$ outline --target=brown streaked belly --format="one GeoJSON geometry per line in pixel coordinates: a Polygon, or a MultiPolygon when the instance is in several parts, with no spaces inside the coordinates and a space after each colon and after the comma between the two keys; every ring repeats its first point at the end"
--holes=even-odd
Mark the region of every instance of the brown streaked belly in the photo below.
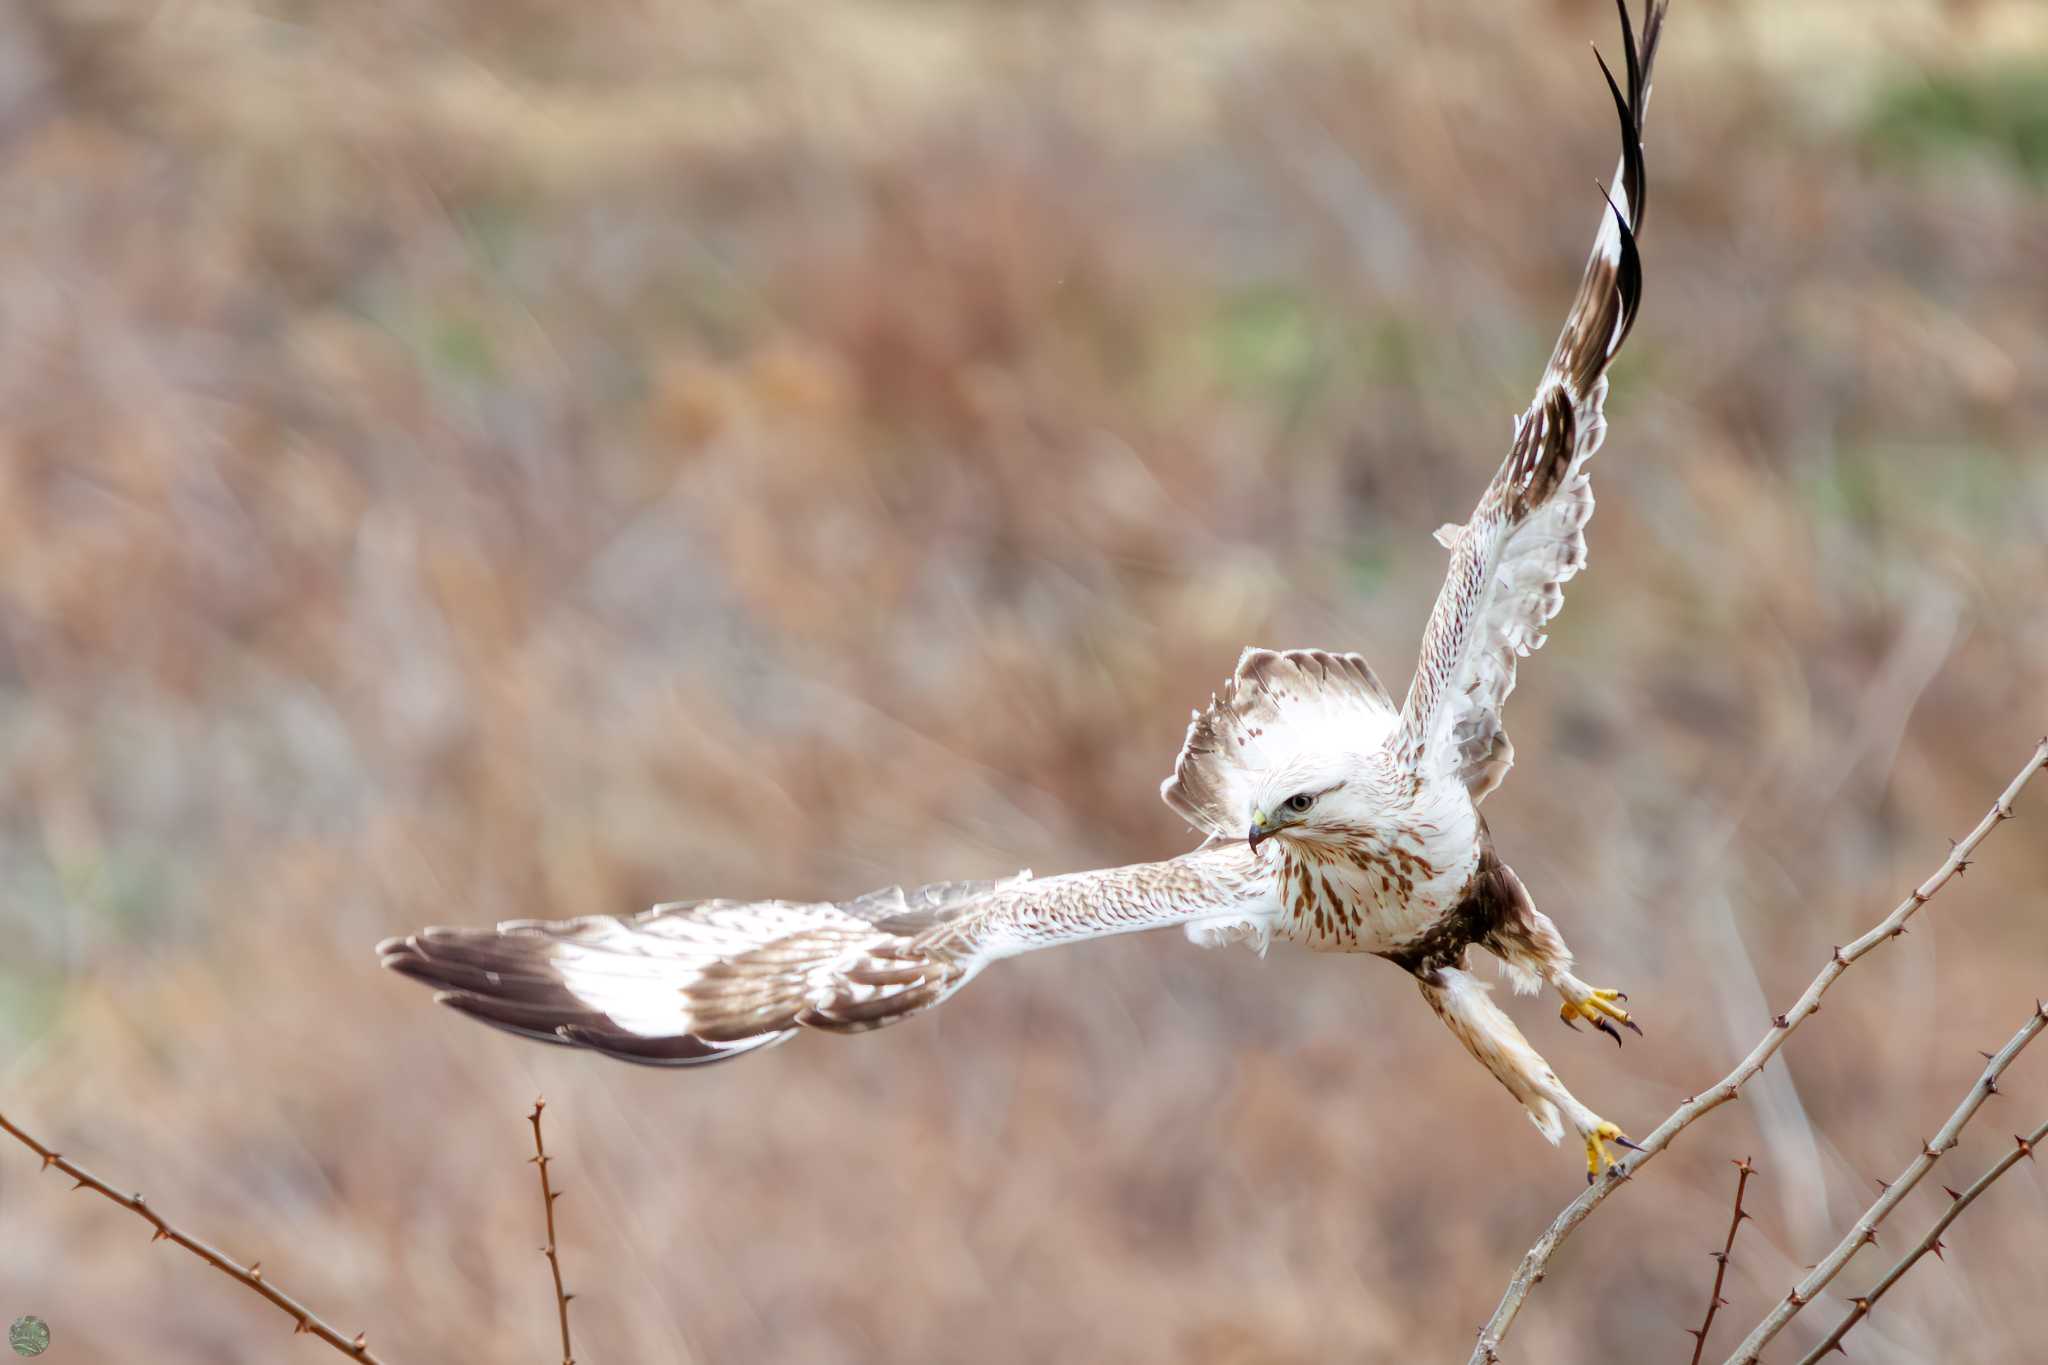
{"type": "Polygon", "coordinates": [[[1488,843],[1482,845],[1479,863],[1452,907],[1427,927],[1378,954],[1424,979],[1444,968],[1462,966],[1468,949],[1493,937],[1514,918],[1518,904],[1512,888],[1502,874],[1506,870],[1488,843]]]}

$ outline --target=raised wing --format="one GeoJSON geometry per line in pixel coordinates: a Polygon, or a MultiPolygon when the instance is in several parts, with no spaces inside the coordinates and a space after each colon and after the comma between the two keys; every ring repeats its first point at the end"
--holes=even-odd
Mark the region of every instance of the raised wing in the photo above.
{"type": "Polygon", "coordinates": [[[1214,838],[1241,838],[1247,828],[1258,776],[1308,752],[1372,752],[1392,733],[1399,715],[1388,693],[1362,656],[1309,650],[1282,653],[1254,647],[1243,652],[1232,678],[1205,709],[1194,713],[1172,775],[1162,784],[1161,797],[1188,821],[1214,838]]]}
{"type": "Polygon", "coordinates": [[[1625,91],[1601,60],[1620,123],[1623,147],[1615,184],[1578,292],[1529,410],[1517,420],[1513,446],[1465,526],[1447,526],[1436,535],[1452,551],[1449,571],[1427,627],[1416,673],[1402,711],[1395,756],[1413,771],[1433,770],[1457,776],[1478,802],[1504,779],[1514,751],[1500,720],[1501,707],[1515,685],[1517,660],[1543,644],[1545,627],[1562,606],[1563,587],[1586,563],[1583,529],[1595,506],[1586,465],[1603,440],[1607,369],[1629,333],[1637,313],[1643,277],[1635,240],[1642,224],[1645,188],[1641,127],[1664,11],[1662,0],[1652,0],[1638,48],[1624,1],[1618,0],[1625,44],[1625,91]]]}

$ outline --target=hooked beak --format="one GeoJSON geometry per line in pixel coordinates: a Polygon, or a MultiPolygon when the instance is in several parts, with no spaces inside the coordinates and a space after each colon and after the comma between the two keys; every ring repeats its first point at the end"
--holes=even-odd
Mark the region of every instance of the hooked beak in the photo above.
{"type": "Polygon", "coordinates": [[[1248,844],[1251,851],[1256,853],[1261,843],[1278,832],[1267,814],[1260,812],[1255,814],[1248,835],[1248,844]]]}

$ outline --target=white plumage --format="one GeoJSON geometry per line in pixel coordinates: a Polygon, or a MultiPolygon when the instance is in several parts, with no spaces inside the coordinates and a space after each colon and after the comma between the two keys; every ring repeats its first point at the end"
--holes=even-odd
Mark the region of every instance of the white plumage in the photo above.
{"type": "Polygon", "coordinates": [[[1627,1140],[1573,1097],[1465,966],[1472,947],[1493,952],[1518,988],[1557,990],[1565,1020],[1634,1027],[1615,993],[1580,982],[1561,936],[1494,851],[1478,807],[1515,761],[1501,717],[1521,659],[1542,645],[1567,583],[1586,565],[1585,527],[1595,507],[1587,465],[1605,437],[1606,372],[1638,313],[1642,275],[1635,239],[1643,214],[1642,116],[1662,18],[1662,3],[1652,3],[1638,48],[1623,3],[1625,81],[1605,72],[1623,132],[1623,154],[1576,298],[1528,410],[1516,420],[1510,451],[1468,518],[1434,533],[1451,557],[1405,701],[1397,707],[1362,656],[1329,651],[1247,649],[1226,687],[1195,715],[1162,797],[1206,838],[1200,849],[1165,861],[1060,876],[894,888],[832,903],[702,901],[659,906],[639,916],[430,929],[379,945],[384,965],[432,984],[443,1002],[504,1029],[639,1062],[691,1066],[781,1042],[803,1027],[848,1033],[894,1022],[943,1001],[990,963],[1028,950],[1177,923],[1203,947],[1242,943],[1262,953],[1276,937],[1321,949],[1379,954],[1412,973],[1428,1003],[1554,1142],[1569,1128],[1585,1145],[1590,1176],[1608,1161],[1604,1142],[1627,1140]]]}

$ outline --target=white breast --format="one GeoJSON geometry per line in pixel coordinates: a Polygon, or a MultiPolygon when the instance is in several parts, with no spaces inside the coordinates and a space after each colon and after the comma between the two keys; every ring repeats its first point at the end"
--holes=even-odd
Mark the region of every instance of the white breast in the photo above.
{"type": "Polygon", "coordinates": [[[1288,841],[1277,857],[1281,914],[1278,935],[1322,951],[1385,952],[1411,941],[1455,906],[1478,864],[1477,814],[1461,785],[1441,782],[1429,795],[1379,828],[1351,831],[1332,841],[1288,841]]]}

